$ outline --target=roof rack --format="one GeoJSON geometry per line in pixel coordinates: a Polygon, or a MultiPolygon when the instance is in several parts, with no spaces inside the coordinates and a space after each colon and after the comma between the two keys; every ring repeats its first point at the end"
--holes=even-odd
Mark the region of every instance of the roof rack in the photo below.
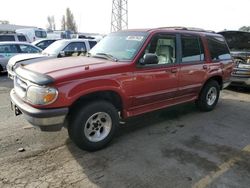
{"type": "Polygon", "coordinates": [[[16,32],[14,31],[1,31],[0,29],[0,34],[16,34],[16,32]]]}
{"type": "Polygon", "coordinates": [[[216,33],[214,31],[210,30],[205,30],[201,28],[191,27],[186,27],[178,26],[175,26],[171,27],[160,27],[156,29],[168,29],[181,30],[194,31],[201,32],[205,32],[216,33]]]}

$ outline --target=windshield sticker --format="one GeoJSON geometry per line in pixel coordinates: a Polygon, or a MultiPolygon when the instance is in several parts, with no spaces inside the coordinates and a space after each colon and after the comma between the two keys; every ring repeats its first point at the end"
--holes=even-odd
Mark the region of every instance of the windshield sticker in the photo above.
{"type": "Polygon", "coordinates": [[[129,36],[125,39],[127,40],[138,41],[142,41],[143,40],[143,36],[129,36]]]}

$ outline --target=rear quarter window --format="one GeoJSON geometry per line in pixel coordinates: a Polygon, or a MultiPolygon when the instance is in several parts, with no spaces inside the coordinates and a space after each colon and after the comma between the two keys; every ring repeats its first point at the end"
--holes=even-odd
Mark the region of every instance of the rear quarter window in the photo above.
{"type": "Polygon", "coordinates": [[[96,41],[89,41],[90,49],[94,47],[97,43],[96,41]]]}
{"type": "Polygon", "coordinates": [[[228,47],[224,38],[223,37],[215,36],[207,36],[208,46],[210,53],[212,61],[224,60],[228,60],[232,58],[231,57],[228,47]]]}
{"type": "Polygon", "coordinates": [[[17,36],[19,41],[27,41],[26,37],[24,36],[17,36]]]}

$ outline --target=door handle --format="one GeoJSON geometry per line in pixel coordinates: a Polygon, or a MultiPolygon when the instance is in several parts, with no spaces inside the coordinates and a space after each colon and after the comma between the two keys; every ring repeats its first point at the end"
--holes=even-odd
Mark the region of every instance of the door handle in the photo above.
{"type": "Polygon", "coordinates": [[[177,73],[177,68],[172,68],[171,71],[171,73],[177,73]]]}
{"type": "Polygon", "coordinates": [[[208,69],[208,66],[207,65],[203,65],[203,69],[208,69]]]}

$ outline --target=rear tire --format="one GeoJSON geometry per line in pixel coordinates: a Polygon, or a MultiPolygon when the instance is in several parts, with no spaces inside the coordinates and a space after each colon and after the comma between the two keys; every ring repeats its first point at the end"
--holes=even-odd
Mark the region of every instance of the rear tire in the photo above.
{"type": "Polygon", "coordinates": [[[95,151],[104,148],[113,138],[117,128],[119,124],[119,118],[117,109],[110,103],[105,101],[97,101],[86,104],[82,107],[73,115],[69,119],[69,123],[68,130],[69,136],[77,146],[84,150],[95,151]]]}
{"type": "Polygon", "coordinates": [[[196,104],[199,110],[204,111],[210,111],[214,109],[218,101],[220,93],[220,87],[217,81],[213,80],[212,80],[208,82],[207,82],[203,88],[202,89],[200,93],[199,97],[196,102],[196,104]]]}

